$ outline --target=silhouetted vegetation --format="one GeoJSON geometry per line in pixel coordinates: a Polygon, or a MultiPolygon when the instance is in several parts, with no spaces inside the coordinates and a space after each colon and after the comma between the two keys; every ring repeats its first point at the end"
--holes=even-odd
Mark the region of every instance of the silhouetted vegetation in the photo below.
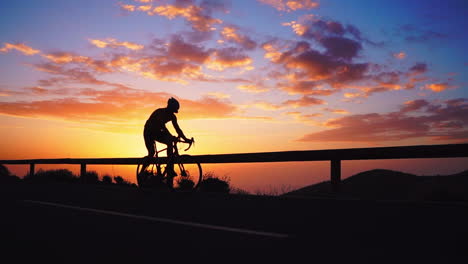
{"type": "Polygon", "coordinates": [[[81,180],[86,183],[91,184],[96,184],[100,183],[99,177],[97,172],[95,171],[87,171],[85,174],[80,177],[81,180]]]}
{"type": "Polygon", "coordinates": [[[229,178],[225,176],[226,177],[221,178],[217,176],[212,172],[207,172],[209,173],[204,174],[203,179],[200,183],[199,186],[199,190],[202,192],[208,192],[225,193],[229,193],[230,191],[230,180],[229,178]]]}
{"type": "Polygon", "coordinates": [[[79,182],[79,178],[73,174],[70,170],[65,169],[49,170],[45,170],[39,169],[35,174],[31,175],[27,175],[22,179],[26,182],[37,183],[52,183],[56,182],[69,183],[74,183],[79,182]]]}
{"type": "Polygon", "coordinates": [[[104,184],[109,185],[113,184],[112,177],[109,175],[104,175],[102,178],[101,182],[104,184]]]}
{"type": "Polygon", "coordinates": [[[21,179],[20,178],[16,176],[11,174],[10,172],[4,165],[0,164],[0,183],[13,183],[20,182],[21,179]]]}
{"type": "Polygon", "coordinates": [[[9,172],[2,164],[0,167],[0,181],[5,182],[8,177],[12,178],[8,181],[15,181],[29,183],[77,183],[84,184],[107,185],[115,185],[133,187],[137,185],[126,180],[122,176],[117,176],[113,177],[109,175],[104,175],[100,180],[99,174],[95,171],[87,171],[85,175],[81,176],[74,175],[72,171],[66,169],[46,170],[39,169],[37,172],[32,175],[27,175],[23,177],[23,179],[12,175],[11,176],[9,172]]]}
{"type": "Polygon", "coordinates": [[[131,183],[123,178],[124,177],[119,176],[115,176],[114,179],[116,185],[125,186],[137,187],[136,186],[136,184],[131,183]]]}
{"type": "Polygon", "coordinates": [[[181,177],[177,180],[177,189],[183,191],[189,191],[194,189],[195,185],[194,181],[189,178],[181,177]]]}
{"type": "MultiPolygon", "coordinates": [[[[292,191],[290,186],[279,189],[270,189],[268,193],[257,191],[254,195],[269,195],[335,197],[381,200],[414,200],[437,201],[468,201],[468,170],[457,174],[441,176],[421,176],[395,171],[380,169],[376,169],[359,173],[343,180],[340,186],[339,192],[333,192],[330,182],[327,181],[292,191]]],[[[12,175],[6,167],[0,164],[0,183],[70,183],[124,186],[133,188],[138,186],[126,180],[120,176],[103,175],[101,179],[96,171],[89,171],[82,177],[74,175],[72,171],[66,169],[48,170],[39,170],[33,175],[27,175],[22,178],[12,175]]],[[[249,192],[231,186],[229,177],[219,177],[212,172],[208,172],[203,175],[203,179],[199,184],[197,191],[201,192],[249,195],[249,192]]],[[[175,185],[175,189],[182,191],[192,191],[195,183],[189,178],[180,177],[175,185]]],[[[157,177],[153,177],[146,187],[156,190],[163,191],[169,191],[167,184],[157,177]]]]}

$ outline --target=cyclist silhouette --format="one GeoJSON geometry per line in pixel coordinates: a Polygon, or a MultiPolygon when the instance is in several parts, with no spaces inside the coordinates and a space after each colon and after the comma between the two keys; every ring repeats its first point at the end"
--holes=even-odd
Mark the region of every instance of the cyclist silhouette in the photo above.
{"type": "Polygon", "coordinates": [[[155,141],[162,143],[167,145],[167,152],[168,162],[167,167],[168,171],[168,175],[172,177],[176,176],[174,169],[174,164],[172,159],[173,155],[173,143],[178,139],[170,133],[165,124],[170,121],[175,129],[179,137],[190,143],[192,141],[186,137],[178,125],[175,113],[178,113],[180,106],[179,102],[174,98],[172,97],[168,100],[166,108],[158,108],[152,113],[146,122],[144,128],[144,135],[145,145],[148,151],[148,157],[153,157],[155,154],[155,141]]]}

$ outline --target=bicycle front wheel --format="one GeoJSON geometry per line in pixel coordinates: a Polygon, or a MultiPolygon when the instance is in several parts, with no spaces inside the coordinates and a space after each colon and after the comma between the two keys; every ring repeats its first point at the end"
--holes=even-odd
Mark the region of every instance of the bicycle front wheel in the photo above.
{"type": "Polygon", "coordinates": [[[179,161],[174,165],[174,169],[177,175],[174,179],[174,188],[183,191],[196,191],[199,185],[202,180],[202,168],[200,163],[194,162],[192,157],[189,155],[182,155],[179,161]]]}

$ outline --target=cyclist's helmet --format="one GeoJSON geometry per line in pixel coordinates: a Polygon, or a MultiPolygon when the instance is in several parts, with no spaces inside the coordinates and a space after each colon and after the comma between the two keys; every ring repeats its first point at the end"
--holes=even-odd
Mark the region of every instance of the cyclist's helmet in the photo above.
{"type": "Polygon", "coordinates": [[[167,104],[167,108],[171,110],[175,113],[178,113],[179,107],[180,109],[180,105],[179,103],[175,98],[171,97],[168,101],[167,104]]]}

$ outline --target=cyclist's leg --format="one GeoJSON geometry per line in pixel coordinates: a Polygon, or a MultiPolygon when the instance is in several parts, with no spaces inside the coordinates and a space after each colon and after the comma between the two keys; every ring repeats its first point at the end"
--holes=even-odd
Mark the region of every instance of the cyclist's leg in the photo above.
{"type": "Polygon", "coordinates": [[[167,145],[167,153],[168,161],[166,169],[168,172],[168,176],[175,176],[173,156],[174,156],[173,150],[174,142],[177,138],[171,135],[169,131],[166,130],[162,130],[158,135],[156,140],[159,142],[167,145]]]}
{"type": "Polygon", "coordinates": [[[147,147],[148,154],[144,159],[143,165],[143,169],[140,171],[144,171],[149,164],[149,158],[154,157],[155,153],[155,145],[154,147],[155,141],[155,137],[154,132],[153,134],[149,128],[148,130],[145,126],[144,133],[144,138],[146,149],[147,147]]]}

